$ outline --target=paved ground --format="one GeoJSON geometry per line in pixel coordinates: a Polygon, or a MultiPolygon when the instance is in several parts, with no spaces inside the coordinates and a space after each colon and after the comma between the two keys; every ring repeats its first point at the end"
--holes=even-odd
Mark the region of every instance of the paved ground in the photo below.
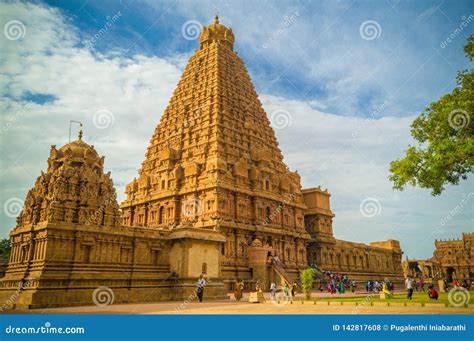
{"type": "MultiPolygon", "coordinates": [[[[279,304],[270,301],[267,294],[268,302],[257,304],[247,302],[248,297],[246,294],[240,303],[233,300],[223,301],[210,301],[201,303],[193,302],[171,302],[128,304],[115,304],[103,307],[95,306],[68,307],[60,308],[38,309],[26,311],[16,311],[12,313],[47,314],[474,314],[474,307],[465,308],[445,307],[435,305],[422,307],[420,305],[406,306],[399,304],[391,306],[381,305],[357,305],[346,302],[342,304],[334,302],[329,305],[325,302],[319,302],[315,305],[312,301],[302,305],[300,301],[292,303],[286,302],[279,304]]],[[[366,293],[344,294],[344,297],[363,297],[366,293]]],[[[329,296],[324,293],[313,295],[317,298],[323,298],[329,296]]]]}
{"type": "Polygon", "coordinates": [[[474,314],[474,307],[465,308],[443,307],[399,306],[358,306],[345,304],[343,305],[301,304],[300,302],[292,304],[282,304],[278,305],[270,302],[255,304],[244,302],[216,301],[212,302],[183,304],[183,302],[172,302],[141,304],[120,304],[103,307],[92,306],[40,309],[25,311],[17,311],[14,313],[45,314],[474,314]]]}

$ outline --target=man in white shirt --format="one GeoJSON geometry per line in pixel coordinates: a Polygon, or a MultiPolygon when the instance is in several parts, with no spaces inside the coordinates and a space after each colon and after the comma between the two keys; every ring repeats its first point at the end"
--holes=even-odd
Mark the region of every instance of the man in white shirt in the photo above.
{"type": "Polygon", "coordinates": [[[270,286],[271,296],[273,298],[275,298],[276,294],[277,287],[275,283],[273,281],[270,286]]]}
{"type": "Polygon", "coordinates": [[[206,287],[207,281],[204,279],[203,274],[201,274],[198,280],[197,285],[197,290],[196,288],[197,295],[199,302],[202,302],[203,298],[203,293],[205,285],[206,287]]]}
{"type": "Polygon", "coordinates": [[[413,286],[414,282],[412,278],[409,276],[407,276],[407,278],[405,282],[405,286],[407,290],[407,297],[410,301],[412,298],[413,290],[413,286]]]}

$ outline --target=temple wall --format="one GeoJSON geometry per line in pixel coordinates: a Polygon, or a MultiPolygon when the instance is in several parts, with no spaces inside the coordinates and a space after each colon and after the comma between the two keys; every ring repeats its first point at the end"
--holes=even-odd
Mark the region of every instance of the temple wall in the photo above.
{"type": "Polygon", "coordinates": [[[335,240],[335,244],[323,244],[319,247],[314,244],[310,247],[315,257],[316,262],[320,268],[326,271],[337,272],[343,274],[348,274],[350,278],[360,281],[365,281],[369,279],[376,280],[384,279],[386,277],[395,282],[401,282],[403,278],[403,273],[401,265],[401,250],[398,248],[388,249],[340,240],[335,240]]]}
{"type": "Polygon", "coordinates": [[[462,239],[446,240],[435,240],[435,250],[433,254],[432,260],[440,264],[442,275],[442,279],[445,279],[449,282],[456,280],[460,281],[467,280],[474,289],[474,233],[463,233],[462,239]]]}
{"type": "MultiPolygon", "coordinates": [[[[14,241],[9,264],[5,276],[0,281],[0,302],[8,302],[13,295],[17,298],[10,304],[16,308],[32,308],[52,306],[93,304],[92,295],[95,289],[103,286],[111,289],[116,302],[135,302],[177,300],[184,299],[192,293],[196,286],[196,279],[200,273],[202,266],[190,263],[188,277],[184,278],[172,274],[170,267],[170,250],[175,243],[169,231],[142,228],[81,226],[76,224],[64,225],[51,224],[18,228],[12,231],[11,236],[14,241]],[[23,283],[24,289],[17,295],[19,283],[23,283]]],[[[222,283],[219,279],[219,266],[211,262],[219,262],[212,255],[218,253],[219,245],[203,242],[207,247],[191,248],[210,255],[207,266],[209,278],[213,279],[208,291],[208,298],[225,298],[225,291],[222,283]]],[[[190,252],[191,259],[206,259],[201,255],[190,252]]]]}
{"type": "Polygon", "coordinates": [[[306,229],[312,238],[308,244],[308,264],[318,266],[321,270],[346,274],[355,281],[380,280],[386,277],[399,285],[403,280],[403,272],[401,262],[402,251],[399,242],[394,240],[371,242],[370,245],[335,239],[333,233],[332,223],[334,216],[330,207],[330,195],[327,190],[319,188],[303,189],[304,202],[307,206],[305,213],[305,221],[306,229]]]}

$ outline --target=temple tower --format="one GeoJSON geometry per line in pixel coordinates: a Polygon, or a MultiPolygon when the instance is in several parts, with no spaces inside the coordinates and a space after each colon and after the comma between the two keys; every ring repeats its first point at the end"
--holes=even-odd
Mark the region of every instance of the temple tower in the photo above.
{"type": "MultiPolygon", "coordinates": [[[[82,141],[82,130],[78,139],[58,149],[53,145],[51,147],[47,170],[38,177],[33,188],[29,190],[15,228],[11,232],[11,253],[5,276],[0,282],[0,296],[4,302],[14,303],[16,307],[27,307],[54,305],[58,292],[54,293],[47,289],[52,288],[67,290],[76,279],[85,278],[89,264],[95,261],[97,246],[88,235],[97,235],[99,230],[115,230],[121,225],[121,217],[110,172],[105,174],[103,170],[104,158],[100,156],[92,146],[82,141]],[[9,290],[20,290],[12,295],[9,290]],[[15,301],[4,297],[14,297],[15,301]]],[[[95,274],[95,279],[103,276],[95,274]]]]}
{"type": "Polygon", "coordinates": [[[121,205],[124,224],[130,226],[145,226],[160,229],[174,228],[184,226],[200,229],[220,230],[226,237],[221,253],[222,275],[230,281],[236,277],[252,280],[252,270],[249,264],[252,244],[267,248],[269,255],[277,255],[289,269],[295,273],[307,265],[305,242],[310,238],[304,227],[304,205],[299,175],[289,170],[285,164],[273,130],[242,60],[233,49],[234,37],[232,30],[220,24],[217,15],[214,23],[204,28],[199,38],[200,46],[189,61],[152,137],[144,160],[137,176],[126,188],[127,199],[121,205]]]}

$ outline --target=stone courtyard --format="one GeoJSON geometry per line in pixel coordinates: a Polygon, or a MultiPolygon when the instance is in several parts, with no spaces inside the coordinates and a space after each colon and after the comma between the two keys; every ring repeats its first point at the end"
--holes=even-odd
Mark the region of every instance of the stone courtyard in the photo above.
{"type": "MultiPolygon", "coordinates": [[[[267,295],[268,302],[262,304],[250,303],[244,301],[238,302],[233,300],[219,301],[209,301],[201,303],[195,301],[187,303],[181,302],[168,302],[133,304],[116,304],[105,306],[87,306],[54,308],[30,310],[17,310],[13,313],[46,314],[219,314],[334,314],[448,314],[474,314],[474,306],[464,307],[446,307],[435,303],[423,305],[414,303],[406,306],[401,304],[392,304],[388,307],[387,304],[377,303],[373,305],[357,305],[353,302],[345,302],[341,306],[341,302],[332,302],[328,305],[327,301],[322,300],[315,303],[311,301],[296,301],[291,304],[280,304],[272,303],[267,295]],[[180,309],[183,303],[184,307],[180,309]]],[[[325,294],[314,296],[323,299],[325,294]]],[[[364,296],[362,292],[359,296],[364,296]]]]}

